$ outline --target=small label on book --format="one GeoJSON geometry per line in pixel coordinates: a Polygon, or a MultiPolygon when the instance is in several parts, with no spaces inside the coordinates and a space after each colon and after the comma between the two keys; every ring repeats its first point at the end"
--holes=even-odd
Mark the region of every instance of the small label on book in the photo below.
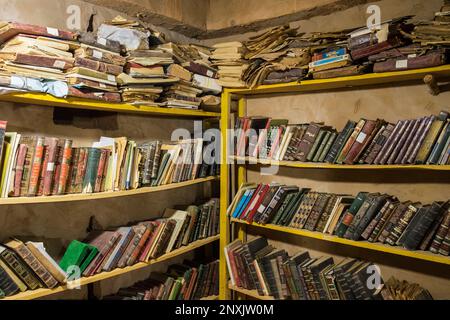
{"type": "Polygon", "coordinates": [[[103,53],[99,51],[95,50],[94,49],[92,54],[94,58],[98,59],[102,59],[103,55],[103,53]]]}
{"type": "Polygon", "coordinates": [[[54,69],[55,68],[63,69],[65,66],[65,62],[60,60],[56,60],[53,65],[54,69]]]}
{"type": "Polygon", "coordinates": [[[416,58],[417,56],[417,54],[410,54],[406,57],[411,58],[416,58]]]}
{"type": "Polygon", "coordinates": [[[262,212],[265,210],[265,206],[264,205],[260,205],[260,206],[257,211],[262,212]]]}
{"type": "Polygon", "coordinates": [[[109,81],[115,82],[115,78],[116,79],[114,75],[109,75],[108,73],[107,77],[109,81]]]}
{"type": "Polygon", "coordinates": [[[400,60],[396,61],[396,69],[407,68],[408,64],[408,60],[400,60]]]}
{"type": "Polygon", "coordinates": [[[214,73],[210,70],[206,70],[208,71],[206,73],[208,77],[213,77],[214,73]]]}
{"type": "Polygon", "coordinates": [[[47,170],[45,171],[53,171],[54,169],[55,163],[53,162],[48,162],[47,165],[47,170]]]}
{"type": "Polygon", "coordinates": [[[367,135],[365,133],[361,132],[360,133],[357,138],[356,141],[359,143],[363,143],[367,135]]]}
{"type": "Polygon", "coordinates": [[[104,88],[106,88],[106,85],[102,83],[99,83],[99,87],[104,88]]]}
{"type": "Polygon", "coordinates": [[[97,41],[97,43],[101,44],[99,45],[103,45],[105,46],[107,42],[108,41],[104,38],[98,38],[97,41]]]}
{"type": "Polygon", "coordinates": [[[59,35],[58,29],[49,27],[47,27],[47,33],[52,35],[58,37],[59,35]]]}

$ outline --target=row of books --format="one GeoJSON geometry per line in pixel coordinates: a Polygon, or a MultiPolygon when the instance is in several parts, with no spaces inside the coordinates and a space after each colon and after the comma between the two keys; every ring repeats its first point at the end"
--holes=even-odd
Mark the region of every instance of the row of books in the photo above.
{"type": "Polygon", "coordinates": [[[201,104],[208,105],[211,100],[207,96],[219,94],[222,89],[216,80],[217,70],[211,66],[209,59],[211,51],[208,47],[193,45],[179,45],[170,42],[166,43],[163,35],[136,21],[130,21],[119,16],[110,21],[106,21],[100,25],[96,33],[83,32],[79,34],[53,28],[14,22],[0,22],[0,86],[5,88],[49,93],[58,97],[70,96],[114,102],[122,101],[134,104],[150,104],[165,107],[198,109],[201,104]]]}
{"type": "Polygon", "coordinates": [[[274,183],[270,184],[243,184],[228,209],[228,213],[231,217],[261,224],[272,224],[294,228],[330,234],[356,241],[363,240],[401,246],[409,250],[426,250],[448,256],[450,249],[450,201],[444,202],[437,201],[430,204],[423,204],[419,202],[405,201],[401,202],[394,196],[379,193],[359,192],[357,196],[319,192],[310,189],[274,183]]]}
{"type": "Polygon", "coordinates": [[[199,300],[199,299],[218,295],[218,289],[219,277],[218,270],[219,260],[205,264],[199,264],[192,261],[186,260],[179,264],[171,265],[165,273],[153,272],[148,279],[139,282],[128,288],[121,288],[117,293],[105,297],[104,300],[199,300]]]}
{"type": "MultiPolygon", "coordinates": [[[[171,144],[164,144],[160,141],[149,141],[141,143],[122,137],[115,138],[103,137],[89,147],[73,147],[73,140],[60,138],[25,135],[15,132],[6,132],[0,128],[0,141],[1,197],[16,196],[43,196],[110,191],[128,190],[148,186],[157,186],[185,181],[217,174],[218,166],[214,164],[210,165],[203,162],[203,139],[184,140],[171,144]]],[[[5,128],[7,122],[3,121],[0,125],[5,128]]]]}
{"type": "Polygon", "coordinates": [[[34,290],[40,288],[54,288],[58,285],[82,276],[86,277],[143,262],[148,262],[174,250],[182,247],[201,239],[205,239],[218,234],[219,230],[219,199],[212,199],[199,206],[192,205],[184,210],[166,209],[160,219],[144,221],[133,225],[105,230],[93,230],[84,241],[73,240],[68,246],[63,256],[58,262],[47,253],[43,243],[29,241],[25,242],[14,239],[0,246],[0,295],[9,296],[29,290],[34,290]]]}
{"type": "Polygon", "coordinates": [[[351,258],[345,258],[337,262],[333,258],[328,256],[312,257],[308,251],[301,251],[291,257],[284,249],[278,249],[268,243],[266,238],[257,237],[245,243],[237,239],[225,247],[226,259],[232,285],[250,290],[257,290],[258,294],[264,296],[271,296],[277,299],[310,300],[432,300],[431,294],[419,285],[391,278],[384,283],[379,267],[372,263],[351,258]],[[378,282],[370,281],[369,277],[377,277],[378,282]]]}
{"type": "Polygon", "coordinates": [[[380,119],[374,120],[361,119],[357,122],[349,120],[343,129],[339,132],[331,126],[327,126],[322,123],[289,124],[287,119],[273,119],[265,117],[246,117],[237,119],[235,125],[235,155],[244,156],[258,157],[263,159],[336,163],[349,165],[356,164],[371,164],[375,165],[392,164],[428,164],[445,165],[450,163],[450,119],[448,111],[442,111],[438,116],[433,115],[411,120],[401,120],[394,124],[380,119]]]}

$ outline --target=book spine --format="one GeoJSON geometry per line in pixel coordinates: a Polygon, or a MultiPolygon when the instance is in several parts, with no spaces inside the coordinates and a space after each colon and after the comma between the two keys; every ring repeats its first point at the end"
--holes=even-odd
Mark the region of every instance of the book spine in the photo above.
{"type": "Polygon", "coordinates": [[[392,140],[387,142],[386,145],[387,147],[380,160],[378,164],[386,164],[390,158],[391,154],[393,154],[394,149],[396,148],[400,139],[403,135],[410,123],[409,121],[401,121],[402,123],[399,127],[399,129],[395,133],[393,132],[392,136],[392,140]]]}
{"type": "Polygon", "coordinates": [[[381,220],[381,219],[385,214],[385,213],[388,209],[391,203],[389,202],[391,201],[387,201],[378,213],[369,223],[361,235],[362,238],[366,240],[368,240],[370,236],[374,230],[376,226],[381,220]]]}
{"type": "Polygon", "coordinates": [[[31,197],[36,195],[37,191],[40,174],[44,153],[44,137],[38,137],[36,141],[35,149],[30,169],[31,171],[29,183],[28,188],[27,196],[31,197]]]}
{"type": "Polygon", "coordinates": [[[341,164],[342,164],[345,158],[356,140],[364,126],[366,121],[362,118],[358,123],[348,139],[345,143],[341,151],[336,160],[336,163],[341,164]]]}
{"type": "Polygon", "coordinates": [[[338,135],[330,150],[326,156],[325,158],[325,162],[330,163],[335,163],[336,159],[340,152],[344,144],[348,137],[349,133],[353,129],[356,124],[349,120],[344,128],[338,135]]]}
{"type": "Polygon", "coordinates": [[[416,164],[420,164],[425,163],[440,132],[442,128],[444,122],[443,121],[439,119],[435,119],[431,125],[429,130],[426,135],[419,150],[418,151],[415,161],[416,164]]]}
{"type": "Polygon", "coordinates": [[[81,193],[83,188],[83,180],[85,175],[87,162],[88,158],[88,148],[80,148],[80,153],[78,163],[78,167],[76,171],[76,175],[74,181],[74,193],[81,193]]]}
{"type": "Polygon", "coordinates": [[[87,159],[86,170],[83,182],[83,193],[90,193],[94,192],[95,184],[97,176],[98,166],[101,153],[101,150],[96,148],[89,148],[87,154],[87,159]]]}
{"type": "Polygon", "coordinates": [[[395,227],[393,229],[389,235],[386,240],[386,244],[387,243],[391,245],[395,245],[398,239],[399,239],[403,232],[406,228],[411,220],[417,212],[418,209],[413,205],[410,205],[395,227]]]}
{"type": "Polygon", "coordinates": [[[450,252],[450,232],[447,232],[447,234],[443,240],[441,245],[439,249],[439,254],[446,256],[448,256],[450,252]]]}
{"type": "Polygon", "coordinates": [[[438,229],[445,218],[445,215],[444,215],[440,217],[441,218],[435,220],[424,238],[421,243],[419,247],[420,250],[424,251],[428,250],[435,235],[438,229]]]}
{"type": "Polygon", "coordinates": [[[49,152],[48,144],[46,144],[44,145],[42,167],[40,171],[36,196],[41,196],[43,195],[44,185],[45,176],[46,172],[46,168],[48,164],[49,152]]]}
{"type": "Polygon", "coordinates": [[[397,134],[400,128],[403,124],[403,121],[398,121],[395,126],[389,134],[390,135],[386,136],[384,142],[381,147],[372,163],[375,164],[381,164],[381,161],[385,154],[386,154],[387,150],[392,143],[392,141],[397,134]]]}
{"type": "Polygon", "coordinates": [[[95,183],[94,192],[100,192],[101,190],[103,180],[105,171],[105,166],[108,164],[106,163],[107,157],[107,153],[108,151],[102,148],[99,160],[98,168],[95,183]]]}
{"type": "Polygon", "coordinates": [[[438,203],[433,203],[429,209],[423,214],[419,216],[415,225],[407,235],[403,241],[403,245],[406,249],[411,250],[416,250],[425,236],[427,231],[432,225],[434,221],[438,219],[441,212],[441,207],[438,203]]]}
{"type": "Polygon", "coordinates": [[[23,175],[24,166],[26,154],[28,148],[26,144],[20,144],[19,147],[15,171],[14,182],[14,196],[17,197],[21,196],[21,183],[23,175]]]}
{"type": "Polygon", "coordinates": [[[396,159],[395,159],[394,163],[399,164],[403,164],[404,159],[406,163],[406,160],[407,152],[417,134],[417,132],[421,124],[423,119],[419,119],[415,120],[414,124],[408,136],[404,142],[403,141],[402,147],[398,154],[396,159]]]}
{"type": "Polygon", "coordinates": [[[16,255],[12,252],[5,250],[0,254],[2,258],[5,262],[15,273],[27,286],[29,289],[34,290],[42,287],[42,285],[38,279],[34,275],[27,265],[23,264],[16,255]]]}
{"type": "Polygon", "coordinates": [[[52,181],[52,187],[51,194],[57,194],[59,178],[61,170],[61,165],[63,154],[63,147],[62,142],[60,142],[57,147],[55,159],[55,164],[53,172],[52,181]]]}
{"type": "Polygon", "coordinates": [[[381,232],[386,224],[389,220],[395,209],[398,205],[397,203],[389,203],[389,206],[380,219],[376,224],[372,232],[367,240],[370,242],[376,242],[381,232]]]}
{"type": "Polygon", "coordinates": [[[450,224],[450,210],[448,210],[444,219],[438,229],[430,246],[429,250],[433,253],[438,253],[442,243],[448,232],[450,224]]]}

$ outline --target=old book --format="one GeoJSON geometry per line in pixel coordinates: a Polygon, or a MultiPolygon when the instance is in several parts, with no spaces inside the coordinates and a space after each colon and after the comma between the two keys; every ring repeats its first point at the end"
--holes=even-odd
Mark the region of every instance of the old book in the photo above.
{"type": "Polygon", "coordinates": [[[131,239],[128,245],[124,251],[122,255],[118,261],[117,266],[119,268],[123,268],[127,266],[127,263],[133,252],[139,244],[141,239],[145,232],[147,228],[143,225],[132,226],[134,232],[134,236],[131,239]]]}
{"type": "Polygon", "coordinates": [[[324,138],[328,131],[328,128],[322,127],[321,127],[316,137],[312,146],[307,155],[306,160],[308,161],[312,161],[324,138]]]}
{"type": "Polygon", "coordinates": [[[9,248],[15,251],[15,253],[21,257],[39,278],[48,288],[53,288],[59,283],[50,273],[39,261],[32,253],[23,242],[16,240],[9,240],[5,245],[9,248]]]}
{"type": "Polygon", "coordinates": [[[366,120],[361,130],[356,137],[354,142],[345,157],[343,162],[347,164],[352,164],[357,161],[359,155],[365,147],[370,141],[370,138],[372,138],[372,132],[377,128],[378,121],[366,120]]]}
{"type": "Polygon", "coordinates": [[[15,169],[13,192],[14,197],[18,197],[21,196],[21,183],[23,176],[25,161],[28,147],[27,144],[20,144],[18,148],[18,152],[16,164],[15,169]]]}
{"type": "Polygon", "coordinates": [[[393,201],[391,198],[387,198],[386,201],[380,209],[376,214],[370,221],[366,227],[361,235],[361,238],[368,240],[368,239],[372,233],[376,226],[389,208],[393,201]]]}
{"type": "Polygon", "coordinates": [[[447,145],[447,141],[450,140],[450,119],[447,119],[445,124],[442,130],[441,129],[441,133],[435,143],[431,153],[428,158],[427,162],[425,163],[430,164],[438,164],[440,158],[443,151],[446,151],[446,149],[444,150],[445,146],[447,145]]]}
{"type": "Polygon", "coordinates": [[[70,168],[72,161],[72,140],[68,139],[64,139],[64,144],[62,148],[62,156],[60,166],[60,172],[58,177],[57,190],[56,194],[60,195],[66,193],[67,186],[67,182],[69,177],[70,168]]]}
{"type": "Polygon", "coordinates": [[[367,198],[368,194],[367,192],[359,192],[355,199],[352,203],[349,209],[345,212],[336,228],[335,234],[339,237],[343,237],[351,223],[352,223],[354,217],[358,212],[367,198]]]}
{"type": "Polygon", "coordinates": [[[52,37],[67,40],[76,40],[76,34],[72,32],[60,30],[55,28],[38,26],[34,25],[15,22],[0,22],[0,44],[19,34],[26,34],[30,35],[52,37]]]}
{"type": "Polygon", "coordinates": [[[430,248],[429,250],[434,253],[438,253],[442,243],[448,232],[450,224],[450,207],[445,214],[445,217],[438,228],[433,240],[431,243],[430,248]]]}
{"type": "MultiPolygon", "coordinates": [[[[352,239],[356,241],[357,240],[359,240],[361,236],[365,229],[373,218],[375,217],[385,204],[386,200],[389,196],[385,194],[384,195],[378,196],[374,198],[371,206],[367,211],[361,218],[359,222],[360,223],[355,224],[355,227],[352,234],[352,239]]],[[[354,222],[356,222],[357,218],[358,217],[355,217],[354,222]]]]}
{"type": "Polygon", "coordinates": [[[75,50],[74,53],[75,58],[79,57],[82,58],[86,58],[102,62],[116,65],[121,66],[125,65],[126,61],[126,58],[121,56],[121,55],[111,51],[90,46],[82,44],[81,47],[75,50]]]}
{"type": "Polygon", "coordinates": [[[19,292],[22,292],[28,289],[26,286],[18,276],[14,274],[14,272],[0,259],[0,299],[6,296],[11,296],[19,292]]]}
{"type": "Polygon", "coordinates": [[[255,214],[253,218],[253,221],[257,223],[261,223],[263,214],[268,207],[270,203],[274,197],[276,193],[280,188],[280,184],[271,184],[266,194],[265,194],[263,199],[257,209],[255,214]]]}
{"type": "Polygon", "coordinates": [[[101,154],[101,149],[95,148],[88,148],[87,154],[87,158],[86,167],[83,183],[82,190],[83,193],[92,193],[94,192],[97,175],[99,162],[101,154]]]}
{"type": "Polygon", "coordinates": [[[45,155],[41,171],[41,177],[42,181],[40,184],[40,188],[42,188],[39,193],[42,195],[46,196],[51,194],[52,187],[53,173],[55,165],[55,160],[56,150],[58,139],[56,138],[48,138],[46,137],[44,141],[45,151],[45,155]]]}
{"type": "Polygon", "coordinates": [[[363,74],[368,70],[367,66],[361,65],[349,65],[351,66],[346,66],[328,70],[318,71],[313,72],[313,78],[316,79],[324,79],[340,77],[351,76],[363,74]]]}
{"type": "Polygon", "coordinates": [[[351,223],[344,234],[344,238],[355,240],[357,234],[356,230],[363,218],[370,213],[373,213],[374,209],[372,208],[376,208],[375,204],[380,196],[380,194],[376,193],[371,193],[367,195],[365,200],[360,207],[357,212],[353,217],[351,223]]]}
{"type": "Polygon", "coordinates": [[[446,54],[441,50],[437,50],[434,52],[430,52],[424,55],[416,56],[410,56],[402,58],[392,59],[388,59],[385,61],[380,62],[376,62],[373,67],[373,72],[377,73],[384,72],[404,70],[418,69],[423,68],[434,67],[442,65],[446,63],[446,54]]]}
{"type": "Polygon", "coordinates": [[[32,164],[34,157],[34,153],[36,149],[36,146],[38,138],[37,136],[22,136],[20,143],[27,146],[25,157],[23,164],[23,170],[22,177],[20,183],[20,196],[26,196],[28,191],[30,178],[32,171],[32,164]]]}
{"type": "Polygon", "coordinates": [[[306,161],[307,156],[313,146],[314,142],[316,139],[322,125],[317,123],[311,123],[308,127],[301,142],[300,143],[298,149],[298,151],[295,158],[299,161],[306,161]]]}
{"type": "Polygon", "coordinates": [[[404,213],[392,230],[389,235],[386,239],[386,243],[390,244],[391,245],[395,245],[400,237],[401,236],[411,220],[416,214],[420,207],[420,203],[414,203],[409,205],[404,213]]]}
{"type": "Polygon", "coordinates": [[[409,225],[411,230],[406,229],[404,233],[405,233],[404,239],[402,242],[399,238],[400,243],[408,250],[416,250],[425,236],[427,232],[432,225],[434,221],[439,219],[440,215],[443,213],[441,204],[435,202],[426,210],[421,210],[419,209],[418,213],[414,216],[409,225]]]}
{"type": "Polygon", "coordinates": [[[37,137],[36,139],[35,150],[33,156],[31,160],[30,173],[28,185],[28,190],[26,194],[28,196],[35,196],[37,193],[39,178],[44,155],[44,137],[37,137]]]}
{"type": "Polygon", "coordinates": [[[356,125],[356,123],[352,121],[349,120],[346,124],[342,131],[339,133],[329,152],[328,153],[325,158],[325,162],[330,163],[335,163],[336,160],[341,151],[344,146],[345,142],[346,142],[353,131],[356,125]]]}
{"type": "Polygon", "coordinates": [[[114,247],[118,240],[120,239],[121,235],[114,231],[94,231],[89,234],[87,239],[85,239],[85,242],[90,244],[98,249],[98,253],[97,255],[86,268],[83,272],[83,276],[89,276],[95,274],[100,265],[104,261],[108,254],[114,247]]]}
{"type": "Polygon", "coordinates": [[[381,148],[378,151],[376,156],[372,162],[374,164],[381,164],[381,160],[387,151],[388,149],[392,144],[392,142],[395,136],[398,135],[399,129],[403,126],[404,122],[402,121],[398,121],[390,133],[386,136],[381,148]]]}
{"type": "Polygon", "coordinates": [[[406,164],[407,163],[411,164],[414,163],[418,153],[425,138],[430,130],[433,123],[436,118],[433,114],[432,116],[428,117],[427,118],[425,122],[423,127],[418,133],[417,138],[413,141],[414,145],[412,149],[408,151],[408,155],[406,160],[406,164]]]}
{"type": "Polygon", "coordinates": [[[108,74],[111,74],[116,76],[123,72],[123,67],[119,65],[111,64],[99,61],[93,60],[88,58],[76,57],[74,62],[74,66],[77,66],[90,69],[108,74]]]}
{"type": "Polygon", "coordinates": [[[126,248],[134,235],[134,230],[130,227],[122,227],[117,230],[118,234],[122,237],[120,239],[115,246],[110,255],[106,261],[103,267],[103,271],[109,271],[117,267],[117,263],[123,254],[126,248]]]}
{"type": "Polygon", "coordinates": [[[332,131],[330,135],[327,142],[320,155],[317,161],[320,162],[324,162],[334,143],[338,135],[339,134],[335,131],[332,131]]]}
{"type": "Polygon", "coordinates": [[[367,156],[365,157],[363,161],[368,164],[373,164],[375,160],[387,141],[395,128],[393,124],[389,123],[387,123],[384,129],[380,129],[380,134],[375,137],[373,141],[373,145],[370,146],[369,149],[367,156]]]}
{"type": "Polygon", "coordinates": [[[398,206],[400,202],[395,198],[391,198],[393,199],[388,199],[385,205],[378,215],[369,225],[366,229],[368,233],[364,234],[363,232],[363,238],[371,242],[376,242],[382,231],[388,222],[398,206]]]}
{"type": "Polygon", "coordinates": [[[403,139],[400,143],[402,146],[396,158],[393,163],[400,164],[402,164],[404,159],[406,163],[407,154],[408,150],[417,134],[420,127],[423,122],[424,118],[415,119],[414,124],[409,132],[407,137],[403,139]]]}
{"type": "Polygon", "coordinates": [[[106,172],[108,164],[108,157],[110,152],[106,149],[101,149],[100,154],[97,170],[95,184],[93,192],[100,192],[102,188],[102,184],[103,180],[106,176],[106,172]]]}
{"type": "Polygon", "coordinates": [[[432,150],[432,148],[440,133],[443,127],[446,120],[449,116],[448,112],[442,111],[439,115],[433,122],[421,145],[419,150],[415,159],[415,164],[420,164],[425,163],[428,157],[432,150]]]}
{"type": "Polygon", "coordinates": [[[366,120],[364,119],[360,119],[353,131],[346,142],[345,142],[343,147],[337,157],[335,162],[339,164],[342,164],[349,151],[359,135],[365,124],[366,120]]]}
{"type": "Polygon", "coordinates": [[[59,180],[59,176],[61,172],[61,166],[63,155],[64,144],[64,140],[60,139],[58,142],[56,150],[55,160],[55,164],[53,172],[52,181],[53,181],[52,186],[51,194],[56,194],[58,189],[59,180]]]}
{"type": "MultiPolygon", "coordinates": [[[[392,134],[392,139],[389,139],[386,143],[386,149],[381,151],[380,154],[382,155],[378,163],[376,164],[386,164],[390,158],[395,149],[399,146],[398,144],[400,140],[405,133],[411,122],[411,120],[407,120],[403,121],[399,121],[401,122],[397,131],[394,130],[392,134]]],[[[394,159],[396,155],[394,153],[394,159]]]]}
{"type": "Polygon", "coordinates": [[[438,252],[439,252],[439,254],[446,256],[448,256],[450,252],[450,234],[448,231],[447,234],[443,240],[438,252]]]}
{"type": "Polygon", "coordinates": [[[381,232],[378,238],[378,242],[384,243],[391,232],[405,212],[408,208],[408,207],[411,203],[410,201],[406,201],[406,202],[401,203],[396,207],[394,211],[389,218],[389,219],[381,230],[381,232]]]}
{"type": "Polygon", "coordinates": [[[390,164],[394,164],[401,150],[405,145],[405,142],[408,137],[411,133],[412,130],[417,122],[417,120],[409,120],[405,126],[404,132],[399,134],[401,134],[401,135],[397,141],[393,140],[395,145],[386,162],[386,163],[390,164]]]}
{"type": "Polygon", "coordinates": [[[440,217],[440,218],[435,220],[432,225],[427,232],[425,236],[421,242],[419,246],[419,250],[425,251],[428,250],[434,237],[435,237],[436,233],[442,222],[445,218],[446,217],[445,210],[440,217]]]}
{"type": "Polygon", "coordinates": [[[54,259],[47,253],[43,243],[27,241],[26,246],[30,251],[36,258],[54,278],[60,283],[66,283],[66,273],[62,270],[54,259]]]}
{"type": "Polygon", "coordinates": [[[325,209],[331,197],[331,194],[321,194],[317,200],[309,215],[309,216],[304,225],[304,228],[313,232],[322,214],[324,214],[325,209]]]}

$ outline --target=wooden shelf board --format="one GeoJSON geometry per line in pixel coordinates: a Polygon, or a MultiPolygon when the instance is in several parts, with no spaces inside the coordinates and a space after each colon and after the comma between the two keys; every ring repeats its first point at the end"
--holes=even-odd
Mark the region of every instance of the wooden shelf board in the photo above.
{"type": "Polygon", "coordinates": [[[317,239],[329,242],[342,244],[350,246],[372,250],[421,260],[447,265],[450,265],[450,257],[431,253],[432,252],[420,251],[412,251],[399,247],[386,245],[379,243],[373,243],[366,241],[355,241],[338,237],[336,236],[325,234],[318,232],[281,226],[269,224],[265,225],[255,223],[251,223],[235,218],[230,218],[231,222],[244,224],[281,232],[283,232],[300,236],[317,239]]]}
{"type": "Polygon", "coordinates": [[[0,100],[3,101],[53,107],[63,107],[70,108],[94,110],[115,112],[124,113],[133,113],[147,115],[152,115],[178,117],[220,117],[220,113],[197,110],[170,108],[155,106],[136,106],[125,103],[111,103],[107,102],[73,97],[63,98],[58,98],[48,94],[43,93],[23,92],[14,92],[3,95],[0,95],[0,100]]]}
{"type": "Polygon", "coordinates": [[[213,296],[209,296],[205,297],[199,299],[201,300],[218,300],[218,295],[211,295],[213,296]]]}
{"type": "Polygon", "coordinates": [[[230,159],[235,161],[239,164],[246,165],[250,164],[275,165],[286,167],[302,168],[313,169],[329,169],[352,170],[425,170],[446,171],[450,171],[450,165],[371,165],[363,164],[347,165],[323,163],[319,163],[291,161],[279,161],[275,160],[259,159],[251,157],[246,157],[230,156],[230,159]]]}
{"type": "Polygon", "coordinates": [[[240,293],[259,300],[275,300],[274,297],[270,296],[263,296],[258,294],[257,290],[250,290],[242,288],[229,284],[229,289],[233,291],[238,292],[240,293]]]}
{"type": "MultiPolygon", "coordinates": [[[[196,241],[186,246],[179,248],[157,258],[145,263],[141,262],[131,266],[123,268],[118,268],[108,272],[103,272],[90,277],[84,277],[80,279],[80,285],[85,285],[111,278],[137,270],[144,268],[189,252],[213,242],[219,240],[219,235],[214,236],[196,241]]],[[[70,290],[67,284],[65,285],[59,286],[53,289],[39,289],[26,291],[0,300],[30,300],[39,298],[70,290]]]]}
{"type": "Polygon", "coordinates": [[[429,74],[436,76],[438,80],[450,78],[450,65],[442,65],[444,66],[411,70],[400,71],[380,73],[372,73],[360,75],[316,80],[307,80],[280,84],[266,85],[261,85],[253,89],[224,89],[228,93],[242,95],[268,94],[271,93],[289,93],[306,92],[347,88],[375,85],[386,85],[391,83],[411,81],[421,81],[423,77],[429,74]]]}
{"type": "Polygon", "coordinates": [[[163,191],[180,188],[219,179],[216,175],[212,177],[200,178],[192,180],[176,183],[153,187],[146,187],[130,190],[111,192],[105,192],[86,194],[74,194],[49,196],[45,197],[44,196],[36,197],[20,197],[0,198],[0,205],[26,204],[47,203],[62,202],[81,201],[101,199],[129,196],[163,191]]]}

